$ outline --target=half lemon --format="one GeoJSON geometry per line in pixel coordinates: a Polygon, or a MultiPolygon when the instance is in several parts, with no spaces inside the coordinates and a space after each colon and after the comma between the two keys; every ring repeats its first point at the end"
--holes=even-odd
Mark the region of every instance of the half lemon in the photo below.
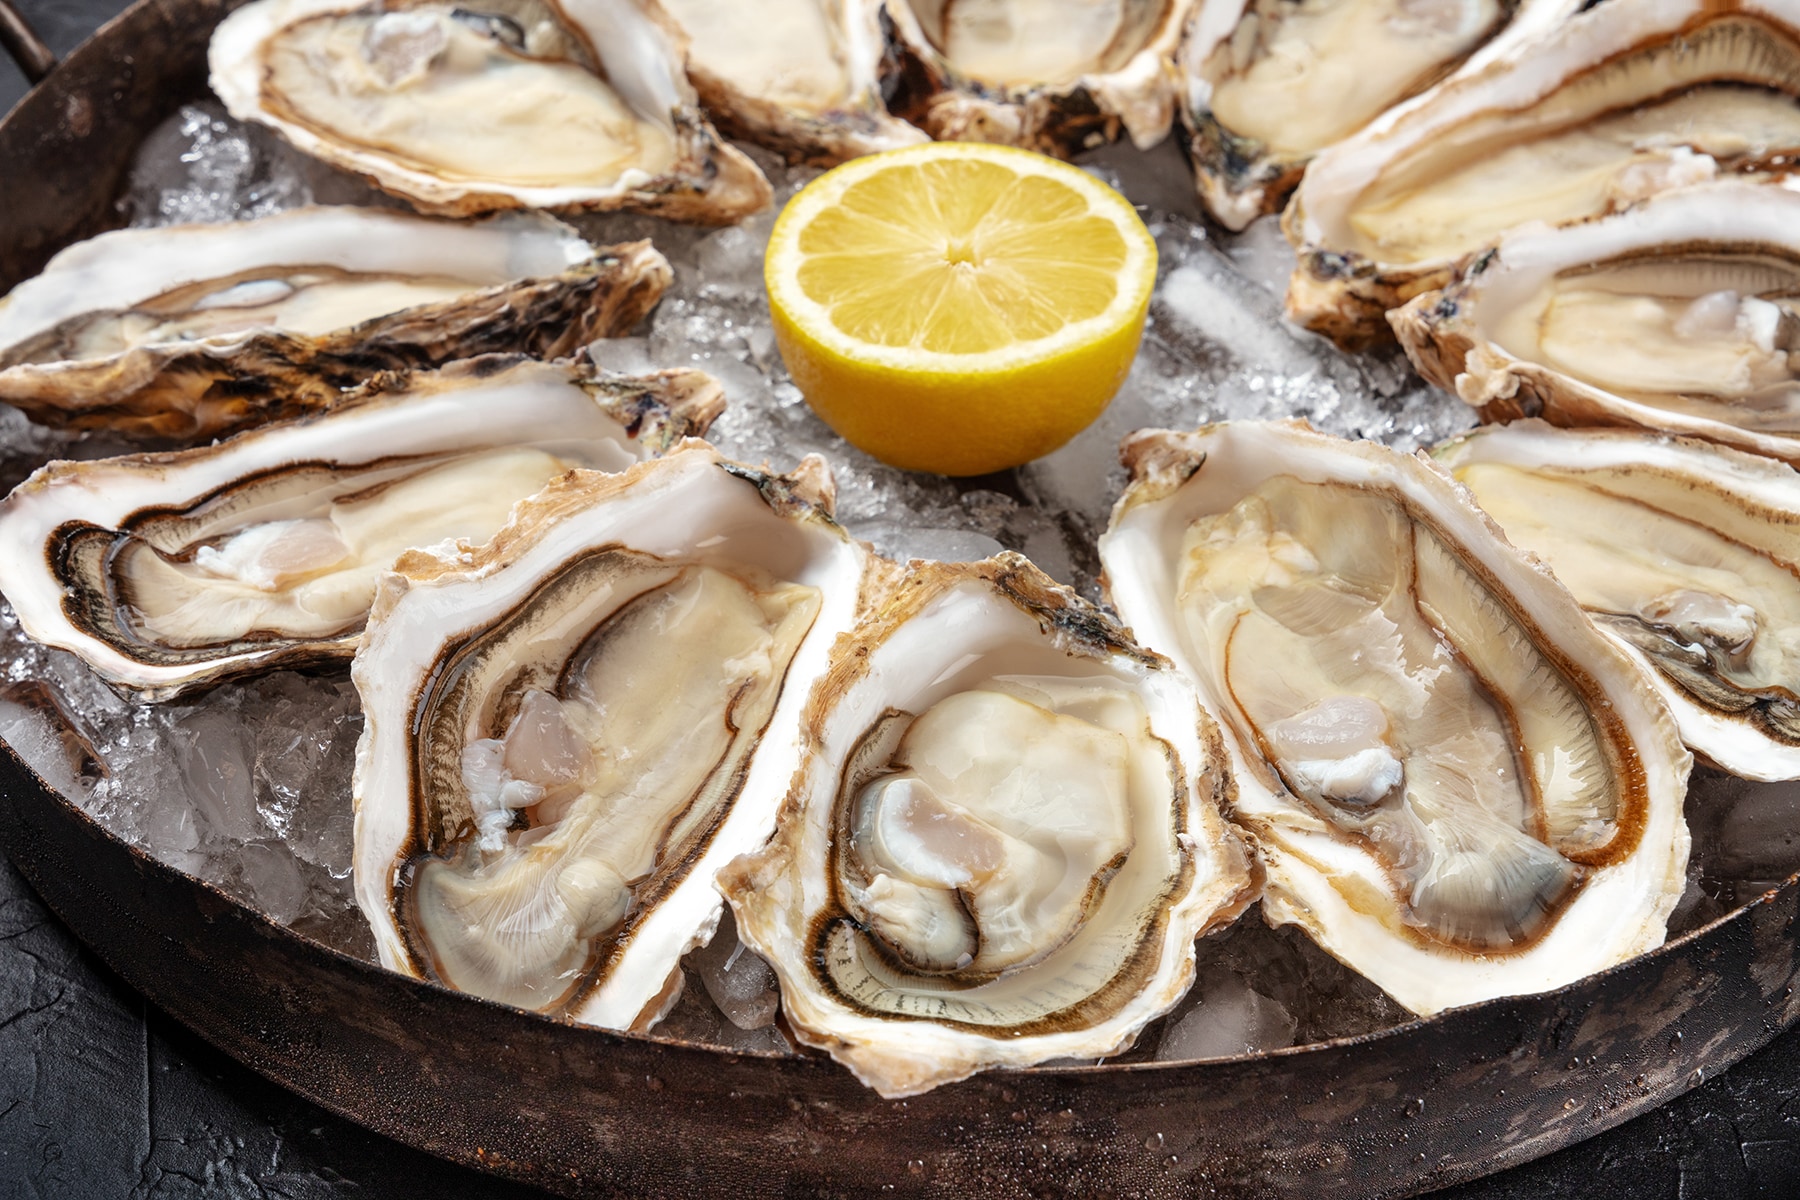
{"type": "Polygon", "coordinates": [[[1140,341],[1156,272],[1156,246],[1128,200],[1076,167],[1027,151],[985,144],[930,143],[855,159],[812,182],[789,202],[774,227],[765,258],[765,277],[779,350],[797,386],[818,415],[849,442],[895,467],[954,475],[980,474],[1017,465],[1055,450],[1098,417],[1126,377],[1140,341]]]}

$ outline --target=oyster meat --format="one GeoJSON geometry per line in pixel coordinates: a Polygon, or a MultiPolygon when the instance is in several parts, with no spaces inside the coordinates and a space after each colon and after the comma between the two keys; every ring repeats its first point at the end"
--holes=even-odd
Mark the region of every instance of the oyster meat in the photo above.
{"type": "Polygon", "coordinates": [[[492,355],[435,371],[388,377],[317,416],[265,427],[204,448],[45,466],[0,503],[0,587],[27,633],[40,642],[75,652],[108,681],[156,700],[240,674],[350,657],[359,642],[378,577],[404,549],[460,537],[480,543],[504,524],[513,505],[574,467],[619,471],[708,426],[723,406],[717,382],[697,371],[671,371],[640,377],[601,375],[579,361],[555,364],[492,355]]]}
{"type": "Polygon", "coordinates": [[[1241,230],[1258,216],[1280,210],[1312,155],[1363,128],[1460,67],[1472,73],[1514,44],[1561,22],[1579,6],[1574,0],[1203,0],[1184,38],[1180,58],[1186,85],[1181,113],[1200,197],[1210,213],[1230,230],[1241,230]]]}
{"type": "Polygon", "coordinates": [[[1173,58],[1193,0],[887,0],[887,8],[910,64],[895,109],[938,139],[1004,143],[1066,157],[1118,139],[1122,130],[1139,149],[1148,149],[1166,137],[1173,122],[1177,84],[1173,58]]]}
{"type": "Polygon", "coordinates": [[[1122,449],[1134,477],[1100,546],[1109,588],[1123,618],[1191,675],[1224,724],[1238,790],[1231,816],[1249,832],[1268,875],[1262,911],[1273,923],[1299,923],[1319,944],[1420,1015],[1489,998],[1553,989],[1659,944],[1684,883],[1689,840],[1681,809],[1690,759],[1645,670],[1589,622],[1568,592],[1511,546],[1441,472],[1381,445],[1328,438],[1299,423],[1237,422],[1186,434],[1140,431],[1122,449]]]}
{"type": "Polygon", "coordinates": [[[1135,646],[1124,630],[1013,554],[976,564],[913,563],[893,568],[875,615],[840,643],[804,714],[809,753],[768,848],[734,863],[719,877],[743,940],[775,966],[787,1018],[799,1040],[826,1050],[886,1097],[911,1095],[990,1067],[1113,1053],[1129,1046],[1145,1023],[1171,1008],[1192,981],[1195,935],[1231,920],[1253,896],[1244,853],[1218,812],[1227,787],[1216,728],[1166,661],[1135,646]]]}
{"type": "Polygon", "coordinates": [[[358,174],[428,212],[460,216],[504,208],[630,209],[698,223],[727,224],[768,206],[772,190],[760,171],[706,122],[685,74],[679,37],[653,0],[497,0],[485,10],[423,0],[258,0],[234,12],[217,28],[209,52],[212,87],[234,117],[271,126],[301,150],[358,174]]]}
{"type": "Polygon", "coordinates": [[[1422,294],[1389,316],[1396,333],[1422,375],[1466,400],[1488,421],[1535,415],[1564,426],[1626,425],[1693,436],[1800,463],[1800,200],[1789,187],[1726,181],[1669,193],[1612,216],[1574,226],[1523,229],[1508,235],[1447,288],[1422,294]]]}
{"type": "Polygon", "coordinates": [[[431,367],[449,360],[505,351],[560,357],[599,337],[626,333],[651,310],[672,278],[668,262],[646,242],[596,249],[565,225],[540,214],[506,214],[483,222],[455,223],[363,208],[318,206],[244,222],[113,231],[65,249],[0,302],[0,397],[42,423],[153,436],[201,439],[326,406],[382,368],[431,367]]]}
{"type": "Polygon", "coordinates": [[[1600,625],[1657,671],[1662,690],[1688,746],[1734,774],[1760,780],[1800,778],[1800,474],[1784,464],[1700,442],[1631,431],[1563,431],[1533,420],[1479,430],[1433,451],[1517,545],[1544,560],[1600,625]]]}
{"type": "Polygon", "coordinates": [[[1622,0],[1598,5],[1540,36],[1521,43],[1480,71],[1447,82],[1395,119],[1338,143],[1313,159],[1284,220],[1301,257],[1287,293],[1290,316],[1352,349],[1390,336],[1383,315],[1419,293],[1448,283],[1456,266],[1509,229],[1531,222],[1566,224],[1601,216],[1660,192],[1732,174],[1761,178],[1784,177],[1800,155],[1800,5],[1788,0],[1622,0]]]}
{"type": "Polygon", "coordinates": [[[882,76],[892,57],[883,28],[881,0],[662,0],[663,7],[687,35],[687,69],[705,109],[727,132],[780,151],[791,159],[827,163],[927,140],[923,131],[887,113],[882,92],[882,76]]]}
{"type": "Polygon", "coordinates": [[[710,939],[720,916],[717,867],[766,839],[801,753],[800,709],[831,642],[856,619],[865,555],[828,517],[832,485],[820,459],[808,459],[795,477],[761,476],[695,443],[615,477],[574,471],[517,508],[513,521],[488,545],[409,553],[384,581],[352,671],[366,715],[355,775],[355,889],[386,966],[493,999],[610,1028],[647,1028],[680,996],[682,954],[710,939]]]}

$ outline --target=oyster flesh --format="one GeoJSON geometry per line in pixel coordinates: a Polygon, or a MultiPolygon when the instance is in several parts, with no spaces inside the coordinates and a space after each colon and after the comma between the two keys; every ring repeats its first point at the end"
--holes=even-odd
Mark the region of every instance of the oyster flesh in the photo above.
{"type": "Polygon", "coordinates": [[[200,449],[46,465],[0,502],[0,587],[30,637],[78,654],[104,678],[147,699],[162,699],[240,674],[351,657],[361,637],[378,576],[402,550],[458,537],[482,542],[505,523],[513,504],[574,467],[619,471],[708,426],[723,406],[717,382],[695,370],[636,377],[602,375],[580,361],[552,364],[493,355],[430,372],[380,377],[366,390],[315,416],[261,428],[200,449]]]}
{"type": "Polygon", "coordinates": [[[1253,898],[1245,854],[1218,811],[1228,785],[1216,728],[1166,661],[1135,646],[1125,631],[1013,554],[979,563],[894,566],[873,618],[840,642],[804,713],[809,753],[768,848],[733,863],[720,877],[742,939],[775,966],[787,1018],[799,1040],[826,1050],[884,1096],[909,1096],[989,1067],[1110,1054],[1129,1046],[1145,1023],[1172,1008],[1194,977],[1194,937],[1233,918],[1253,898]]]}
{"type": "Polygon", "coordinates": [[[1332,439],[1298,423],[1237,422],[1185,434],[1142,430],[1121,451],[1134,476],[1099,547],[1110,590],[1123,618],[1191,675],[1224,724],[1238,790],[1231,818],[1247,830],[1268,874],[1262,912],[1273,923],[1297,923],[1330,952],[1420,1015],[1489,998],[1553,989],[1659,944],[1684,883],[1689,840],[1681,809],[1690,759],[1652,682],[1634,659],[1592,625],[1552,575],[1517,552],[1440,471],[1379,444],[1332,439]]]}
{"type": "Polygon", "coordinates": [[[234,118],[267,124],[304,152],[365,177],[427,212],[456,216],[515,207],[642,211],[696,223],[727,224],[769,206],[771,185],[748,158],[722,140],[702,115],[684,69],[679,37],[653,0],[496,0],[484,9],[423,0],[258,0],[232,13],[216,30],[209,50],[212,87],[234,118]]]}
{"type": "Polygon", "coordinates": [[[1785,464],[1700,442],[1633,431],[1563,431],[1534,420],[1481,429],[1433,451],[1516,545],[1540,557],[1600,625],[1657,671],[1661,690],[1689,747],[1736,775],[1762,780],[1800,778],[1800,474],[1785,464]]]}
{"type": "Polygon", "coordinates": [[[558,358],[599,337],[625,333],[653,308],[672,277],[668,263],[647,241],[596,249],[565,225],[541,214],[515,213],[476,223],[455,223],[366,208],[316,207],[241,222],[109,232],[67,248],[0,302],[0,398],[42,423],[150,436],[202,439],[326,406],[379,369],[427,367],[487,353],[516,352],[558,358]]]}
{"type": "Polygon", "coordinates": [[[1580,5],[1575,0],[1202,0],[1181,45],[1180,64],[1186,84],[1181,114],[1200,199],[1211,214],[1229,229],[1240,231],[1258,216],[1280,211],[1312,155],[1377,120],[1392,120],[1396,107],[1459,68],[1473,73],[1515,43],[1560,23],[1580,5]]]}
{"type": "Polygon", "coordinates": [[[647,1028],[680,996],[682,954],[710,939],[720,916],[715,870],[770,836],[777,808],[803,752],[799,711],[832,643],[857,615],[865,555],[828,517],[832,486],[821,459],[807,459],[797,476],[772,478],[729,463],[696,442],[616,477],[574,471],[517,508],[514,520],[488,545],[407,554],[384,580],[352,671],[367,719],[355,767],[355,890],[386,966],[488,998],[609,1028],[647,1028]]]}
{"type": "Polygon", "coordinates": [[[909,61],[895,109],[937,139],[1009,144],[1067,158],[1117,139],[1122,129],[1139,149],[1148,149],[1166,138],[1173,121],[1177,83],[1173,58],[1193,0],[887,0],[887,9],[909,61]]]}
{"type": "Polygon", "coordinates": [[[1470,403],[1487,422],[1536,415],[1563,426],[1624,425],[1693,436],[1800,463],[1800,194],[1790,188],[1733,181],[1702,186],[1658,196],[1622,213],[1571,227],[1522,229],[1509,234],[1446,289],[1424,293],[1390,315],[1390,322],[1421,375],[1470,403]]]}
{"type": "Polygon", "coordinates": [[[781,152],[791,160],[831,164],[860,155],[928,140],[924,132],[888,113],[882,94],[882,74],[891,57],[881,18],[883,0],[664,0],[661,5],[687,35],[687,71],[709,116],[728,132],[781,152]]]}
{"type": "Polygon", "coordinates": [[[1727,175],[1784,177],[1800,159],[1800,8],[1795,0],[1609,0],[1512,49],[1480,71],[1450,80],[1392,121],[1344,140],[1314,157],[1283,221],[1300,257],[1288,291],[1288,311],[1296,321],[1353,349],[1390,336],[1383,314],[1419,293],[1446,284],[1459,264],[1509,229],[1531,222],[1566,224],[1596,218],[1661,192],[1727,175]]]}

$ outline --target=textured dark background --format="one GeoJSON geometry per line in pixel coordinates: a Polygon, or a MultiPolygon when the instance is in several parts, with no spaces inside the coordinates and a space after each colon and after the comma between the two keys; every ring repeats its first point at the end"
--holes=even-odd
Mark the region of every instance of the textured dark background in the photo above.
{"type": "MultiPolygon", "coordinates": [[[[0,1199],[99,1200],[114,1197],[280,1197],[298,1200],[456,1196],[477,1200],[511,1200],[539,1194],[472,1174],[368,1133],[261,1079],[157,1012],[76,943],[5,861],[0,858],[0,1199]]],[[[1489,1180],[1440,1194],[1460,1200],[1548,1200],[1552,1198],[1711,1200],[1800,1197],[1800,1032],[1795,1030],[1756,1056],[1663,1108],[1591,1141],[1489,1180]]],[[[122,0],[14,0],[59,56],[125,6],[122,0]]],[[[24,95],[25,82],[12,65],[0,58],[0,113],[24,95]]]]}

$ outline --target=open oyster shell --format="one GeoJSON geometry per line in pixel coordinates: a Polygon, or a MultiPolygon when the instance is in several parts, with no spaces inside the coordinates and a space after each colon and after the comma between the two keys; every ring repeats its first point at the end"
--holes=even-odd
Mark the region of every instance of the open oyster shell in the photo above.
{"type": "Polygon", "coordinates": [[[1288,311],[1296,321],[1353,349],[1390,336],[1383,315],[1419,293],[1448,283],[1456,266],[1507,230],[1531,222],[1565,224],[1601,216],[1659,192],[1731,174],[1759,177],[1784,176],[1800,156],[1800,5],[1791,0],[1625,0],[1597,5],[1540,37],[1518,44],[1483,70],[1447,82],[1395,120],[1347,139],[1314,157],[1283,221],[1300,257],[1288,291],[1288,311]]]}
{"type": "Polygon", "coordinates": [[[647,241],[596,249],[565,225],[540,214],[507,214],[479,223],[454,223],[371,209],[318,207],[240,222],[110,232],[71,246],[0,302],[0,397],[42,423],[153,436],[201,439],[327,406],[376,370],[430,366],[488,353],[519,352],[559,358],[595,338],[625,333],[653,308],[672,277],[668,263],[647,241]]]}
{"type": "Polygon", "coordinates": [[[491,543],[408,554],[384,580],[353,673],[367,719],[355,767],[355,890],[386,966],[501,1001],[611,1028],[646,1028],[679,997],[681,955],[712,937],[722,904],[712,880],[720,865],[765,841],[802,752],[801,709],[832,642],[856,619],[866,554],[829,519],[831,481],[821,459],[809,458],[794,477],[770,477],[727,462],[700,443],[615,477],[575,471],[526,503],[491,543]]]}
{"type": "Polygon", "coordinates": [[[271,126],[301,150],[361,176],[432,214],[463,215],[515,207],[642,211],[699,224],[727,224],[769,206],[771,187],[749,158],[721,140],[701,113],[684,71],[680,37],[653,0],[506,0],[480,10],[421,0],[255,0],[221,22],[210,45],[211,86],[234,117],[271,126]]]}
{"type": "Polygon", "coordinates": [[[661,0],[664,9],[687,36],[687,71],[708,114],[727,132],[777,150],[792,160],[833,164],[855,156],[928,140],[924,132],[888,113],[882,94],[882,77],[892,58],[882,21],[882,0],[661,0]]]}
{"type": "Polygon", "coordinates": [[[1681,810],[1690,757],[1645,670],[1590,622],[1548,571],[1520,554],[1440,471],[1380,445],[1325,437],[1300,423],[1244,423],[1131,435],[1121,451],[1134,476],[1099,547],[1110,592],[1124,620],[1189,674],[1223,723],[1238,790],[1231,818],[1248,832],[1268,874],[1262,912],[1273,923],[1297,923],[1329,951],[1420,1015],[1489,998],[1552,989],[1662,943],[1667,918],[1684,888],[1689,839],[1681,810]]]}
{"type": "Polygon", "coordinates": [[[1010,144],[1066,158],[1117,139],[1123,130],[1139,149],[1148,149],[1166,137],[1173,122],[1178,83],[1173,60],[1193,0],[887,0],[887,9],[909,61],[896,110],[938,139],[1010,144]]]}
{"type": "Polygon", "coordinates": [[[1533,420],[1479,430],[1433,451],[1517,546],[1541,558],[1601,626],[1652,668],[1687,745],[1728,771],[1760,781],[1800,778],[1800,475],[1784,464],[1700,442],[1633,431],[1563,431],[1533,420]]]}
{"type": "Polygon", "coordinates": [[[1181,114],[1200,199],[1210,213],[1230,230],[1241,230],[1259,216],[1281,210],[1313,154],[1369,125],[1392,122],[1407,101],[1453,72],[1473,73],[1517,43],[1558,25],[1581,5],[1575,0],[1202,0],[1181,43],[1180,64],[1185,83],[1181,114]]]}
{"type": "Polygon", "coordinates": [[[1234,917],[1252,897],[1245,857],[1217,810],[1229,787],[1216,728],[1166,661],[1137,647],[1121,628],[1014,554],[980,563],[896,565],[871,618],[840,642],[804,713],[807,753],[769,847],[732,864],[720,877],[742,940],[771,962],[780,980],[785,1014],[799,1040],[826,1050],[886,1097],[914,1094],[989,1067],[1113,1053],[1129,1046],[1145,1023],[1171,1008],[1192,981],[1195,936],[1234,917]]]}
{"type": "Polygon", "coordinates": [[[1696,436],[1800,463],[1800,191],[1731,181],[1669,193],[1600,220],[1559,228],[1528,227],[1508,235],[1445,289],[1424,293],[1389,315],[1395,332],[1422,376],[1466,400],[1488,421],[1535,415],[1564,426],[1624,425],[1696,436]]]}
{"type": "Polygon", "coordinates": [[[0,503],[0,588],[33,639],[74,652],[111,683],[157,700],[249,672],[350,658],[360,640],[377,577],[406,548],[462,537],[482,541],[504,524],[514,504],[574,467],[619,471],[708,426],[723,406],[718,383],[698,371],[672,371],[637,377],[603,375],[582,362],[552,364],[491,355],[432,372],[385,376],[322,414],[251,431],[200,449],[46,465],[0,503]]]}

